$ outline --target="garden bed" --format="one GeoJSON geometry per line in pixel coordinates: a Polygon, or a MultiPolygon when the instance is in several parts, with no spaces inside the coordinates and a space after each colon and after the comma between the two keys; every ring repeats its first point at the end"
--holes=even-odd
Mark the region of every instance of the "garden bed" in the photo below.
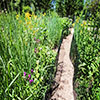
{"type": "Polygon", "coordinates": [[[36,15],[33,13],[31,14],[27,12],[27,13],[21,15],[14,12],[12,13],[3,13],[0,17],[0,22],[1,20],[0,27],[0,54],[0,76],[1,74],[0,82],[1,80],[0,87],[0,91],[1,99],[19,99],[34,100],[40,100],[45,99],[47,91],[48,90],[49,90],[53,81],[56,71],[56,67],[55,65],[57,53],[53,48],[59,45],[59,42],[61,37],[62,31],[66,21],[69,23],[68,19],[60,19],[56,13],[52,13],[49,15],[44,14],[36,15]]]}
{"type": "MultiPolygon", "coordinates": [[[[76,21],[76,23],[74,27],[74,40],[72,44],[74,48],[72,49],[73,53],[73,62],[76,70],[75,71],[75,75],[74,80],[75,78],[74,85],[74,89],[76,90],[77,96],[77,100],[98,100],[100,99],[99,82],[100,84],[99,77],[100,72],[99,74],[100,65],[99,67],[100,61],[100,55],[99,50],[100,52],[99,46],[100,48],[99,35],[100,35],[98,29],[94,27],[89,29],[90,25],[88,24],[90,21],[85,22],[81,19],[83,18],[78,18],[76,21]]],[[[93,22],[89,23],[92,25],[93,22]]]]}

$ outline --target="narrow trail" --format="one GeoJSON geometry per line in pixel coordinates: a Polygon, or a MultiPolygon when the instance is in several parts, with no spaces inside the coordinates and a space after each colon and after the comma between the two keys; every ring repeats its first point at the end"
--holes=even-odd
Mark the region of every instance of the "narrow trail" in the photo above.
{"type": "Polygon", "coordinates": [[[70,59],[70,52],[71,44],[73,36],[73,34],[74,30],[72,29],[70,29],[71,33],[72,34],[68,35],[65,39],[63,39],[60,50],[58,60],[58,64],[57,71],[55,79],[56,83],[57,83],[59,84],[57,88],[53,91],[52,96],[50,100],[75,100],[74,96],[73,87],[73,80],[74,72],[74,68],[70,59]]]}

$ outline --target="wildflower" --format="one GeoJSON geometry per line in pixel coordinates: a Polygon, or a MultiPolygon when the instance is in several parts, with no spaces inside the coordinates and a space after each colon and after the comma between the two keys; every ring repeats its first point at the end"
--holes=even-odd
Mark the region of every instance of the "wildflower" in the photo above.
{"type": "Polygon", "coordinates": [[[18,21],[19,16],[17,13],[16,18],[18,21]]]}
{"type": "Polygon", "coordinates": [[[86,25],[86,23],[87,22],[83,21],[83,24],[86,25]]]}
{"type": "Polygon", "coordinates": [[[30,73],[28,76],[29,80],[31,77],[30,73]]]}
{"type": "Polygon", "coordinates": [[[80,25],[83,26],[83,24],[80,25]]]}
{"type": "Polygon", "coordinates": [[[25,23],[28,25],[32,23],[30,22],[25,23]]]}
{"type": "Polygon", "coordinates": [[[31,18],[31,14],[28,12],[26,13],[25,14],[25,18],[31,19],[29,18],[31,18]]]}
{"type": "Polygon", "coordinates": [[[45,16],[47,14],[45,13],[42,15],[45,16]]]}
{"type": "Polygon", "coordinates": [[[36,40],[36,37],[34,37],[34,40],[36,40]]]}
{"type": "Polygon", "coordinates": [[[74,28],[75,24],[75,23],[73,23],[72,25],[74,28]]]}
{"type": "Polygon", "coordinates": [[[37,38],[36,43],[39,43],[41,41],[38,39],[37,38]]]}
{"type": "Polygon", "coordinates": [[[37,52],[36,47],[34,51],[36,54],[37,52]]]}
{"type": "Polygon", "coordinates": [[[33,73],[33,69],[31,69],[31,73],[33,73]]]}
{"type": "Polygon", "coordinates": [[[26,76],[26,72],[24,72],[24,76],[26,76]]]}
{"type": "Polygon", "coordinates": [[[33,81],[34,80],[29,80],[30,85],[33,81]]]}
{"type": "Polygon", "coordinates": [[[25,17],[30,17],[32,15],[28,12],[26,12],[25,15],[25,17]]]}

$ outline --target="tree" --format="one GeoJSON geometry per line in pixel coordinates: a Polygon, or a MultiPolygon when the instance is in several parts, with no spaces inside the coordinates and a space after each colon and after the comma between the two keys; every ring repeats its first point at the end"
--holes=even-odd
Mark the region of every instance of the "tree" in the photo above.
{"type": "Polygon", "coordinates": [[[34,10],[35,12],[39,10],[39,11],[43,11],[44,12],[50,9],[51,9],[52,5],[52,3],[51,5],[52,0],[1,0],[0,5],[0,9],[2,10],[6,9],[12,11],[10,10],[15,10],[19,11],[17,10],[22,11],[24,9],[26,8],[24,7],[31,9],[29,8],[34,8],[34,10]]]}
{"type": "Polygon", "coordinates": [[[57,13],[61,16],[70,16],[68,15],[72,16],[76,13],[75,12],[79,13],[83,8],[83,0],[56,0],[56,9],[57,13]]]}
{"type": "Polygon", "coordinates": [[[41,11],[42,10],[44,12],[50,9],[51,9],[52,4],[51,6],[51,4],[52,0],[36,0],[34,1],[35,11],[39,11],[37,10],[41,11]]]}

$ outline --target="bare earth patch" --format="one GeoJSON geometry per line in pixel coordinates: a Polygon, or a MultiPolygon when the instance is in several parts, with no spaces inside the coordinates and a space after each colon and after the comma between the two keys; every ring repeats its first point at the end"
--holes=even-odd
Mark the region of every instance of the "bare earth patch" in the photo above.
{"type": "Polygon", "coordinates": [[[56,84],[58,84],[58,87],[52,92],[52,96],[50,100],[75,100],[75,94],[73,90],[73,80],[74,72],[74,68],[70,59],[70,55],[69,57],[70,53],[71,43],[72,42],[73,34],[74,30],[73,29],[69,29],[71,30],[71,34],[69,35],[64,39],[63,39],[60,50],[59,54],[58,61],[57,71],[55,79],[56,84]]]}

